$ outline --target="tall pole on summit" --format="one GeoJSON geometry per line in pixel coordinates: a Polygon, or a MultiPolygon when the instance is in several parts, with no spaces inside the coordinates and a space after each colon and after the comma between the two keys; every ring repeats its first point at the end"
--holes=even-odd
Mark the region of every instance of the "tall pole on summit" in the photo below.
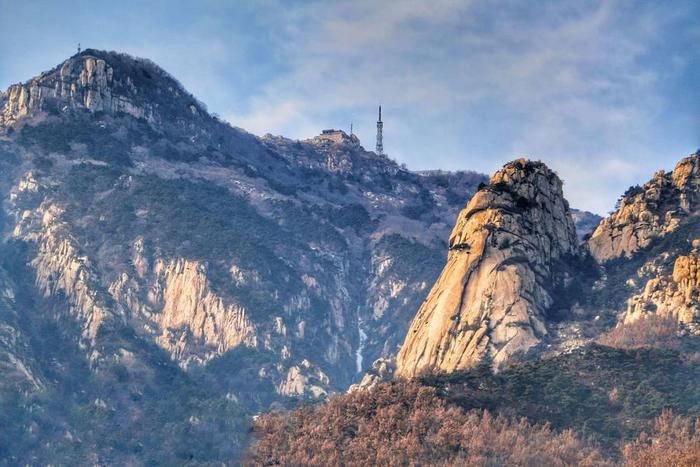
{"type": "Polygon", "coordinates": [[[379,107],[379,118],[377,122],[376,150],[376,155],[384,155],[383,148],[383,124],[381,116],[381,104],[379,107]]]}

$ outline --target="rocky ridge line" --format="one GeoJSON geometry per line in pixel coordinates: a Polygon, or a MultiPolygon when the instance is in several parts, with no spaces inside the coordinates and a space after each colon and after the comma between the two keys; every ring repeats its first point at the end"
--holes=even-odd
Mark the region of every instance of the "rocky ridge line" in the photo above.
{"type": "Polygon", "coordinates": [[[172,117],[172,110],[176,109],[177,114],[194,118],[207,116],[200,103],[185,91],[177,81],[150,61],[131,57],[127,55],[88,49],[68,59],[52,70],[43,73],[24,83],[11,85],[5,93],[0,94],[0,126],[7,126],[16,123],[24,117],[45,113],[59,113],[77,109],[114,114],[122,113],[154,123],[172,117]]]}
{"type": "Polygon", "coordinates": [[[689,216],[695,215],[700,207],[700,151],[679,161],[672,172],[658,171],[650,181],[639,187],[631,187],[620,200],[618,209],[599,224],[588,242],[590,252],[597,261],[603,262],[622,257],[630,257],[635,253],[649,246],[654,239],[660,238],[675,230],[689,216]]]}

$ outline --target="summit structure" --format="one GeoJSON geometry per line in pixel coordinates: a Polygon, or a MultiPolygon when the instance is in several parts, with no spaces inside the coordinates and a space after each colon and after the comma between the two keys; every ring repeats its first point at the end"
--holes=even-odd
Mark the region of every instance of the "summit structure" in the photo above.
{"type": "Polygon", "coordinates": [[[384,155],[383,146],[383,124],[381,116],[381,104],[379,107],[379,114],[377,124],[376,148],[376,155],[384,155]]]}

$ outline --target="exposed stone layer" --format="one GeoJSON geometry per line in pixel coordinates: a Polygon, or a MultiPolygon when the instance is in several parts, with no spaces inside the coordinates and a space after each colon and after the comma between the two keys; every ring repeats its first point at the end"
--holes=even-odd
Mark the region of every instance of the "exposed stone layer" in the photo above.
{"type": "Polygon", "coordinates": [[[515,354],[524,352],[541,342],[546,333],[545,314],[553,302],[550,288],[565,281],[565,277],[554,271],[553,264],[578,253],[575,229],[559,178],[542,163],[521,159],[508,164],[491,178],[489,185],[477,192],[459,216],[450,238],[447,264],[413,321],[397,359],[397,375],[410,377],[423,370],[453,371],[469,367],[489,357],[496,366],[515,354]]]}
{"type": "Polygon", "coordinates": [[[0,376],[0,395],[6,390],[12,391],[18,389],[24,392],[38,391],[45,388],[45,384],[40,375],[35,369],[36,363],[32,357],[29,343],[27,338],[21,330],[17,322],[19,317],[16,308],[16,294],[15,287],[9,276],[4,270],[0,268],[0,376]]]}
{"type": "Polygon", "coordinates": [[[276,388],[278,394],[289,396],[301,396],[308,395],[317,398],[327,395],[327,391],[323,388],[328,386],[329,380],[326,374],[319,369],[313,367],[309,361],[305,359],[299,365],[295,365],[289,368],[284,379],[276,388]]]}
{"type": "Polygon", "coordinates": [[[20,220],[13,232],[14,237],[22,240],[36,242],[37,252],[29,265],[34,269],[36,285],[46,298],[53,296],[64,296],[68,302],[67,314],[79,324],[84,342],[93,344],[100,329],[111,322],[125,322],[123,311],[120,307],[111,307],[107,305],[108,298],[97,285],[97,278],[91,262],[88,257],[81,253],[62,218],[63,210],[58,206],[49,202],[44,202],[37,209],[21,211],[20,220]]]}
{"type": "Polygon", "coordinates": [[[68,59],[54,69],[43,73],[24,83],[11,85],[5,93],[0,93],[0,127],[14,124],[26,117],[45,113],[54,115],[67,113],[72,110],[85,110],[115,115],[127,115],[156,124],[180,124],[180,131],[194,121],[210,120],[203,106],[181,87],[178,82],[163,70],[150,61],[112,52],[107,52],[89,49],[68,59]]]}
{"type": "Polygon", "coordinates": [[[622,318],[622,322],[631,322],[652,313],[662,316],[673,317],[695,334],[700,332],[698,325],[700,321],[700,253],[696,250],[686,256],[678,256],[673,264],[673,274],[666,274],[659,272],[656,276],[648,280],[641,293],[633,296],[628,300],[628,307],[622,318]]]}
{"type": "Polygon", "coordinates": [[[105,111],[110,113],[123,112],[139,118],[153,118],[153,109],[136,105],[130,97],[131,92],[136,94],[136,90],[129,76],[115,78],[113,68],[103,60],[90,56],[78,56],[63,63],[56,73],[43,74],[24,84],[17,84],[10,86],[6,94],[0,120],[0,124],[9,124],[35,111],[60,110],[64,105],[73,108],[84,108],[93,111],[105,111]],[[112,91],[118,86],[124,88],[124,94],[118,94],[112,91]],[[115,79],[121,79],[124,83],[114,83],[115,79]]]}
{"type": "Polygon", "coordinates": [[[243,308],[234,304],[226,304],[209,289],[205,267],[197,262],[180,259],[171,262],[158,261],[155,266],[156,284],[151,290],[149,299],[157,305],[157,312],[151,315],[159,330],[158,344],[172,352],[174,357],[179,360],[186,360],[189,354],[220,355],[242,343],[251,346],[256,344],[255,331],[243,308]],[[192,344],[211,348],[211,352],[193,352],[192,344]]]}
{"type": "MultiPolygon", "coordinates": [[[[698,318],[697,255],[699,245],[697,239],[693,243],[693,251],[689,252],[689,235],[697,231],[700,205],[700,153],[696,153],[679,161],[672,172],[657,172],[651,180],[640,187],[632,187],[620,199],[618,209],[607,218],[602,221],[588,242],[589,252],[607,269],[606,261],[636,256],[642,263],[627,280],[627,286],[634,289],[621,312],[620,322],[630,322],[649,314],[674,317],[686,328],[695,329],[698,318]]],[[[620,285],[610,283],[611,288],[620,285]]]]}
{"type": "Polygon", "coordinates": [[[600,262],[621,257],[630,257],[636,252],[649,246],[652,240],[661,237],[675,230],[687,216],[695,214],[700,206],[700,153],[682,159],[670,173],[657,172],[652,180],[640,187],[633,187],[621,198],[618,209],[601,223],[593,233],[588,243],[591,254],[600,262]]]}

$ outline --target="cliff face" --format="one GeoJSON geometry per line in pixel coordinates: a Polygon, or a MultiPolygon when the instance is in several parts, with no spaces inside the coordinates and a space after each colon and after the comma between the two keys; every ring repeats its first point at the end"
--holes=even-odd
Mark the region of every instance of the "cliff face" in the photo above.
{"type": "Polygon", "coordinates": [[[92,345],[101,327],[115,321],[122,321],[125,317],[120,307],[110,307],[106,304],[108,299],[97,285],[96,274],[89,258],[80,253],[75,240],[70,234],[67,226],[61,217],[63,213],[62,209],[48,202],[42,202],[36,210],[22,210],[13,232],[13,237],[33,242],[36,246],[36,254],[29,263],[35,272],[35,285],[43,297],[64,296],[69,306],[59,311],[60,316],[64,314],[74,319],[79,324],[83,341],[92,345]]]}
{"type": "Polygon", "coordinates": [[[165,261],[159,258],[155,262],[151,275],[141,269],[133,278],[125,273],[109,286],[109,291],[116,302],[125,304],[134,320],[138,320],[143,330],[150,334],[159,346],[170,353],[173,359],[185,367],[193,363],[201,364],[240,345],[256,347],[255,329],[244,308],[236,303],[225,303],[223,299],[211,290],[205,264],[184,259],[165,261]]]}
{"type": "Polygon", "coordinates": [[[493,176],[488,185],[478,191],[460,214],[450,237],[448,262],[414,319],[397,357],[397,375],[412,376],[424,369],[450,372],[472,366],[487,357],[497,366],[516,353],[523,353],[535,346],[547,335],[546,314],[553,302],[552,288],[566,284],[567,278],[555,265],[578,253],[576,231],[562,192],[562,184],[556,175],[541,163],[521,159],[507,165],[493,176]]]}
{"type": "Polygon", "coordinates": [[[661,268],[656,276],[648,280],[640,293],[634,295],[628,300],[627,309],[622,317],[622,322],[632,322],[650,313],[673,318],[686,327],[693,333],[699,333],[698,323],[700,319],[700,257],[697,250],[686,256],[679,256],[675,258],[671,275],[661,268]]]}
{"type": "Polygon", "coordinates": [[[700,184],[700,156],[696,154],[680,161],[671,173],[657,172],[651,180],[640,187],[632,187],[620,199],[619,208],[610,216],[602,221],[593,233],[588,243],[591,254],[600,262],[622,257],[630,257],[636,252],[649,246],[653,240],[662,237],[675,230],[687,217],[697,214],[700,198],[698,191],[700,184]]]}

